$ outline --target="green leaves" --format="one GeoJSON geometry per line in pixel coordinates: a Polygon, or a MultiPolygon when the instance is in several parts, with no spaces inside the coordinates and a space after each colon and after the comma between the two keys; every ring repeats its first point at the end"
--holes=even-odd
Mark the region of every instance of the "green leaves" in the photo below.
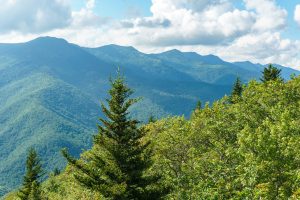
{"type": "MultiPolygon", "coordinates": [[[[94,145],[92,149],[83,153],[80,159],[74,159],[65,152],[65,156],[72,167],[66,172],[74,175],[76,181],[87,189],[81,189],[85,192],[81,196],[77,194],[76,198],[80,197],[88,199],[85,195],[96,191],[97,195],[115,199],[158,199],[167,194],[166,199],[300,199],[300,76],[286,83],[280,80],[274,80],[263,83],[252,81],[247,86],[243,88],[243,92],[234,103],[228,103],[228,96],[209,106],[194,111],[190,120],[183,117],[170,117],[153,122],[139,128],[137,121],[127,118],[126,101],[129,96],[111,92],[112,96],[107,105],[113,105],[113,109],[109,106],[103,110],[106,115],[106,119],[100,119],[99,132],[94,141],[94,145]],[[114,105],[117,101],[120,105],[114,105]]],[[[118,91],[128,91],[117,84],[118,91]]],[[[58,176],[67,176],[66,173],[58,176]]]]}
{"type": "Polygon", "coordinates": [[[154,169],[160,171],[163,175],[163,182],[173,187],[173,192],[169,195],[169,199],[193,199],[197,198],[208,199],[283,199],[299,197],[300,185],[299,178],[300,154],[300,79],[299,77],[285,83],[280,80],[275,80],[262,84],[252,80],[244,90],[241,98],[233,104],[227,104],[227,98],[222,99],[211,106],[195,112],[190,120],[178,117],[168,118],[148,125],[151,133],[148,137],[154,141],[154,169]]]}

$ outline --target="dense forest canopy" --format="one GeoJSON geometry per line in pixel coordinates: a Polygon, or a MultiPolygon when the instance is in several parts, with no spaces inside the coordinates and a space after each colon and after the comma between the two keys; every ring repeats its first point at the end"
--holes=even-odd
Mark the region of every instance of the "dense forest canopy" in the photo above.
{"type": "MultiPolygon", "coordinates": [[[[39,155],[45,171],[52,171],[56,168],[63,170],[66,165],[66,160],[60,153],[62,148],[67,147],[71,155],[78,158],[82,151],[92,147],[92,135],[96,134],[98,118],[104,116],[98,103],[108,98],[108,91],[110,87],[108,77],[115,74],[117,66],[120,66],[128,84],[134,91],[133,97],[142,97],[142,100],[130,107],[130,117],[147,123],[152,114],[150,121],[171,116],[184,115],[188,118],[196,107],[197,101],[201,100],[201,108],[207,101],[211,103],[231,93],[233,84],[238,75],[241,82],[237,82],[236,93],[241,93],[241,83],[246,83],[253,79],[260,81],[262,71],[268,65],[255,64],[248,62],[227,62],[216,56],[210,55],[206,56],[191,52],[183,52],[175,50],[154,54],[143,53],[133,48],[115,45],[104,46],[97,48],[84,48],[68,42],[63,39],[48,37],[42,37],[24,43],[10,44],[0,44],[0,124],[0,153],[1,157],[0,168],[0,197],[21,186],[25,170],[24,166],[29,148],[34,147],[39,155]]],[[[300,71],[274,64],[279,69],[282,78],[289,80],[291,74],[300,75],[300,71]]]]}
{"type": "MultiPolygon", "coordinates": [[[[145,176],[161,176],[157,181],[158,187],[167,188],[165,199],[300,199],[300,193],[300,77],[294,77],[285,83],[281,78],[276,77],[262,82],[252,81],[240,88],[240,82],[236,82],[241,93],[233,94],[229,97],[226,96],[210,106],[206,103],[205,107],[197,106],[188,120],[183,116],[169,117],[157,121],[153,120],[148,124],[142,127],[146,133],[137,144],[149,144],[147,148],[151,149],[152,165],[142,171],[145,176]]],[[[80,183],[76,178],[78,167],[70,165],[60,174],[52,174],[41,186],[42,199],[105,199],[100,192],[80,183]]],[[[93,154],[93,150],[88,150],[81,155],[82,161],[93,154]]],[[[15,193],[11,193],[6,199],[16,199],[15,193]]]]}

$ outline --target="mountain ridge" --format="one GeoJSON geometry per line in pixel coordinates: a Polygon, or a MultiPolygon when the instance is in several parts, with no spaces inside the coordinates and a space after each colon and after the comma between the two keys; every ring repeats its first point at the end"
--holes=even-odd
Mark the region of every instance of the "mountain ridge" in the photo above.
{"type": "MultiPolygon", "coordinates": [[[[135,90],[134,98],[140,96],[144,99],[132,108],[131,115],[144,122],[152,115],[158,118],[173,115],[183,115],[189,117],[198,100],[204,102],[212,102],[230,93],[233,83],[238,75],[245,83],[252,79],[259,79],[263,65],[256,66],[252,63],[246,63],[242,66],[238,66],[233,63],[226,62],[215,56],[202,56],[194,52],[185,52],[175,51],[179,56],[171,56],[167,53],[153,54],[145,54],[132,47],[124,47],[116,45],[108,45],[97,48],[86,48],[70,43],[65,40],[51,37],[43,37],[25,43],[7,44],[0,44],[0,138],[0,154],[2,159],[0,163],[0,190],[3,194],[17,187],[22,180],[23,167],[27,148],[33,146],[40,152],[47,171],[64,167],[65,163],[59,152],[62,147],[69,147],[72,155],[79,155],[82,149],[90,147],[91,137],[96,131],[97,118],[101,116],[100,101],[104,102],[109,88],[109,78],[115,76],[118,66],[124,75],[129,86],[135,90]],[[246,67],[258,67],[253,70],[246,67]]],[[[294,73],[300,74],[300,72],[292,69],[282,68],[285,77],[294,73]]]]}

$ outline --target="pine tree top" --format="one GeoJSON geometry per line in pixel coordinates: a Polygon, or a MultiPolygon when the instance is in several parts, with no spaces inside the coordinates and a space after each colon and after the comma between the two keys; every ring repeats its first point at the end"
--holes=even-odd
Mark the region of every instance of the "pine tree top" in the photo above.
{"type": "Polygon", "coordinates": [[[26,162],[26,173],[23,179],[23,183],[21,188],[18,193],[19,198],[23,200],[25,200],[29,199],[29,196],[31,193],[35,195],[37,194],[37,192],[38,188],[40,184],[40,179],[43,175],[43,171],[42,167],[41,162],[34,148],[30,148],[28,152],[28,154],[26,162]]]}
{"type": "Polygon", "coordinates": [[[115,80],[111,79],[111,88],[109,91],[110,98],[106,99],[106,104],[102,103],[101,108],[106,118],[100,118],[100,123],[98,126],[98,133],[94,138],[94,146],[89,152],[88,157],[84,162],[72,158],[64,149],[63,154],[71,165],[76,168],[75,178],[82,184],[90,189],[95,190],[99,192],[106,197],[114,199],[150,199],[156,196],[158,197],[164,195],[160,190],[150,190],[146,187],[156,183],[160,176],[149,176],[145,175],[146,170],[152,165],[152,153],[149,147],[149,143],[144,143],[140,140],[145,136],[147,130],[138,126],[138,121],[129,117],[129,107],[139,100],[135,98],[130,98],[133,92],[126,84],[123,76],[119,73],[115,80]]]}
{"type": "Polygon", "coordinates": [[[272,80],[278,80],[282,81],[283,79],[281,77],[281,69],[279,69],[276,67],[275,67],[271,64],[269,64],[268,67],[265,67],[263,73],[262,71],[263,75],[262,78],[260,80],[264,83],[265,83],[272,80]]]}

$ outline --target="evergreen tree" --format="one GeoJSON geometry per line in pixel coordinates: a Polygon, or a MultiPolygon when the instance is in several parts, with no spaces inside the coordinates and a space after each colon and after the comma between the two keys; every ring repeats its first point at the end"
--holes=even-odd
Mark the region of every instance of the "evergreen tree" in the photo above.
{"type": "Polygon", "coordinates": [[[40,190],[39,185],[35,180],[32,184],[32,188],[28,198],[30,200],[41,200],[41,194],[40,190]]]}
{"type": "Polygon", "coordinates": [[[195,110],[201,110],[202,108],[202,104],[200,100],[198,100],[196,106],[195,110]]]}
{"type": "Polygon", "coordinates": [[[42,171],[42,167],[40,161],[36,152],[32,147],[29,151],[26,163],[26,173],[23,180],[23,184],[21,189],[20,189],[18,193],[18,197],[23,200],[34,199],[38,199],[39,189],[39,184],[40,184],[39,180],[43,174],[42,171]]]}
{"type": "Polygon", "coordinates": [[[53,171],[53,175],[56,176],[57,176],[62,172],[57,168],[56,167],[53,171]]]}
{"type": "Polygon", "coordinates": [[[243,90],[242,82],[241,81],[239,77],[238,77],[235,82],[233,86],[232,92],[229,98],[230,103],[234,103],[235,102],[235,98],[237,97],[241,97],[243,90]]]}
{"type": "Polygon", "coordinates": [[[242,94],[243,88],[242,83],[239,77],[235,80],[237,81],[235,82],[233,87],[232,94],[230,95],[235,96],[233,95],[237,96],[241,96],[242,94]]]}
{"type": "Polygon", "coordinates": [[[154,116],[152,115],[151,115],[148,120],[148,123],[154,123],[156,120],[154,116]]]}
{"type": "Polygon", "coordinates": [[[109,91],[110,97],[107,101],[108,107],[103,104],[101,106],[106,119],[100,118],[101,125],[98,126],[98,133],[94,138],[94,145],[88,156],[85,160],[77,160],[71,157],[65,149],[62,152],[70,164],[76,168],[75,178],[84,186],[100,193],[107,198],[120,200],[125,199],[160,199],[164,192],[153,184],[160,180],[160,176],[145,175],[145,171],[152,165],[151,152],[148,147],[149,143],[143,144],[141,140],[146,133],[146,129],[138,126],[138,121],[129,118],[128,108],[138,100],[129,98],[133,91],[124,84],[124,78],[119,74],[115,80],[111,80],[112,87],[109,91]]]}
{"type": "Polygon", "coordinates": [[[275,67],[274,67],[271,63],[268,67],[264,68],[263,75],[261,79],[260,80],[264,83],[265,83],[271,80],[284,80],[281,77],[281,69],[279,69],[275,67]]]}

